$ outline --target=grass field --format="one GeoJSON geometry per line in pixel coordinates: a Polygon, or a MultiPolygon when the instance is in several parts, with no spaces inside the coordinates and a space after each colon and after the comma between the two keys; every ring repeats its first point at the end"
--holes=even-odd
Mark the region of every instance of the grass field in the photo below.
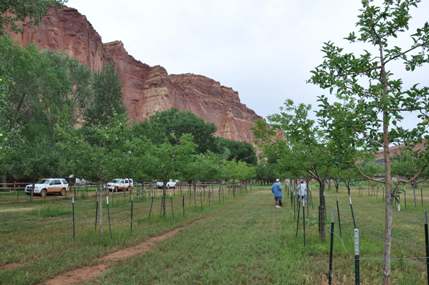
{"type": "MultiPolygon", "coordinates": [[[[159,202],[155,203],[153,215],[149,220],[147,214],[151,199],[144,199],[135,202],[135,213],[136,219],[133,233],[129,234],[129,199],[120,195],[114,198],[112,212],[113,238],[109,237],[106,223],[104,227],[104,234],[100,236],[94,232],[94,200],[81,200],[76,202],[77,236],[74,242],[71,237],[70,216],[70,201],[33,201],[33,203],[8,205],[9,209],[33,207],[31,210],[11,211],[4,212],[5,204],[0,207],[0,229],[1,249],[0,264],[17,264],[16,268],[0,269],[0,284],[34,284],[53,277],[62,272],[95,263],[97,258],[120,248],[125,248],[196,218],[202,218],[185,228],[176,235],[162,242],[145,254],[115,263],[100,277],[94,280],[89,280],[87,284],[324,284],[328,267],[329,241],[321,242],[318,237],[317,213],[318,197],[313,193],[313,208],[310,202],[307,224],[307,246],[303,245],[301,224],[296,238],[296,222],[293,211],[286,196],[283,209],[275,209],[269,188],[253,188],[251,192],[238,195],[234,200],[229,194],[224,203],[218,201],[213,195],[210,208],[206,199],[202,210],[198,199],[194,208],[192,199],[187,198],[186,217],[181,217],[180,196],[176,196],[174,203],[175,215],[173,219],[168,211],[166,219],[159,216],[159,202]]],[[[425,284],[426,280],[424,253],[423,208],[419,203],[414,209],[409,192],[407,207],[395,213],[394,219],[392,273],[394,284],[425,284]]],[[[368,196],[367,192],[354,190],[353,195],[353,204],[361,236],[361,274],[362,284],[380,284],[382,279],[384,214],[384,206],[381,194],[368,196]]],[[[334,271],[336,284],[354,284],[353,259],[353,228],[347,197],[342,188],[339,195],[330,190],[326,195],[328,206],[327,214],[330,218],[337,196],[340,203],[342,231],[341,237],[336,222],[334,250],[334,271]]]]}
{"type": "Polygon", "coordinates": [[[134,196],[134,215],[133,234],[130,233],[130,208],[129,195],[125,193],[118,193],[110,198],[110,211],[112,230],[112,239],[109,235],[106,204],[103,210],[103,233],[99,234],[99,227],[95,232],[95,197],[91,195],[85,199],[77,199],[75,204],[76,240],[72,239],[72,206],[70,197],[64,199],[50,195],[46,200],[35,197],[32,202],[22,196],[19,201],[15,201],[15,193],[4,193],[0,194],[0,284],[36,284],[71,268],[92,264],[97,258],[109,252],[135,244],[149,237],[153,236],[191,220],[205,215],[230,202],[233,198],[230,191],[224,190],[225,198],[212,195],[209,208],[208,193],[200,197],[197,191],[194,207],[194,201],[191,196],[186,195],[185,204],[185,217],[182,216],[182,201],[181,196],[167,196],[166,205],[166,217],[160,217],[160,196],[155,197],[151,217],[149,215],[151,200],[149,196],[145,196],[140,199],[134,196]],[[171,201],[173,201],[174,218],[171,209],[171,201]]]}

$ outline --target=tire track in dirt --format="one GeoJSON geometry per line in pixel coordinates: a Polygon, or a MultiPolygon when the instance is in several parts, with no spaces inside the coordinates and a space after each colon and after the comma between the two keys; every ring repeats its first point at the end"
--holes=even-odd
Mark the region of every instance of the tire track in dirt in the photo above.
{"type": "Polygon", "coordinates": [[[97,264],[83,267],[62,273],[53,278],[39,284],[52,285],[67,285],[78,284],[89,281],[98,277],[101,275],[115,263],[128,259],[135,256],[143,255],[158,245],[162,241],[172,238],[181,231],[187,228],[193,224],[204,219],[206,219],[210,216],[205,216],[191,221],[185,224],[168,231],[156,236],[150,238],[134,246],[122,249],[111,253],[99,258],[97,264]]]}

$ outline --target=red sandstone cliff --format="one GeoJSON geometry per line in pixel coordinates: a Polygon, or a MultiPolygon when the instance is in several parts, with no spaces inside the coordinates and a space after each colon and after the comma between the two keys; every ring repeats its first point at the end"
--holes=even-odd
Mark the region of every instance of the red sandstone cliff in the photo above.
{"type": "Polygon", "coordinates": [[[192,74],[169,75],[163,67],[159,66],[152,67],[137,60],[128,54],[121,41],[103,44],[99,35],[85,17],[75,9],[65,7],[60,9],[50,9],[38,27],[34,27],[24,24],[23,33],[19,34],[11,34],[12,38],[22,45],[33,43],[44,49],[63,52],[96,71],[100,70],[105,62],[113,62],[118,72],[122,84],[123,102],[131,119],[135,121],[142,121],[156,112],[172,108],[190,111],[205,120],[214,123],[217,127],[217,135],[233,140],[253,142],[251,128],[255,120],[259,118],[256,113],[241,103],[237,92],[230,88],[223,86],[218,82],[204,76],[192,74]]]}

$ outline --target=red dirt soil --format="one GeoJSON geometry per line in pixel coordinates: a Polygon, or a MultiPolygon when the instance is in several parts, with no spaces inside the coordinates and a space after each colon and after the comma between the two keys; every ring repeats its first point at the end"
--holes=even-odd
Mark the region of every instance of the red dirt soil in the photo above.
{"type": "Polygon", "coordinates": [[[79,284],[96,278],[104,273],[114,263],[119,262],[138,255],[142,255],[149,251],[163,241],[173,237],[182,230],[201,219],[201,218],[192,221],[182,226],[181,226],[157,236],[152,237],[137,245],[116,251],[102,257],[98,259],[98,263],[96,265],[88,266],[65,272],[53,278],[41,283],[41,284],[52,285],[64,285],[79,284]]]}

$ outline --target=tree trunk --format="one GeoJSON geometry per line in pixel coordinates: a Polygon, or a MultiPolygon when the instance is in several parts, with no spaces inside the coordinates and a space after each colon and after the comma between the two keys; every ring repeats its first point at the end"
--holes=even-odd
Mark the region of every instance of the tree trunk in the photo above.
{"type": "Polygon", "coordinates": [[[413,192],[413,202],[415,208],[416,206],[416,195],[417,185],[417,181],[413,180],[412,182],[411,180],[411,184],[413,192]]]}
{"type": "Polygon", "coordinates": [[[390,144],[389,135],[389,130],[390,118],[389,111],[388,80],[385,68],[385,63],[383,47],[381,43],[379,45],[381,69],[380,70],[380,81],[383,86],[383,92],[381,100],[383,112],[383,150],[385,169],[385,191],[386,195],[385,204],[385,219],[384,242],[384,285],[391,285],[391,255],[392,233],[393,218],[392,199],[392,186],[391,163],[389,144],[390,144]]]}
{"type": "Polygon", "coordinates": [[[339,183],[340,183],[338,179],[334,179],[334,182],[336,193],[340,192],[339,191],[339,183]]]}
{"type": "Polygon", "coordinates": [[[324,191],[325,193],[325,182],[323,179],[319,179],[321,180],[318,180],[319,184],[319,228],[320,238],[323,242],[324,241],[326,236],[325,226],[326,212],[326,205],[324,191]]]}
{"type": "Polygon", "coordinates": [[[393,217],[392,200],[392,186],[391,165],[390,152],[389,148],[388,125],[388,116],[384,111],[383,118],[383,140],[385,171],[385,191],[386,195],[385,206],[385,220],[384,243],[384,285],[390,285],[391,261],[391,254],[392,232],[393,217]]]}
{"type": "Polygon", "coordinates": [[[349,198],[351,194],[350,181],[346,181],[346,182],[347,191],[349,198]]]}

